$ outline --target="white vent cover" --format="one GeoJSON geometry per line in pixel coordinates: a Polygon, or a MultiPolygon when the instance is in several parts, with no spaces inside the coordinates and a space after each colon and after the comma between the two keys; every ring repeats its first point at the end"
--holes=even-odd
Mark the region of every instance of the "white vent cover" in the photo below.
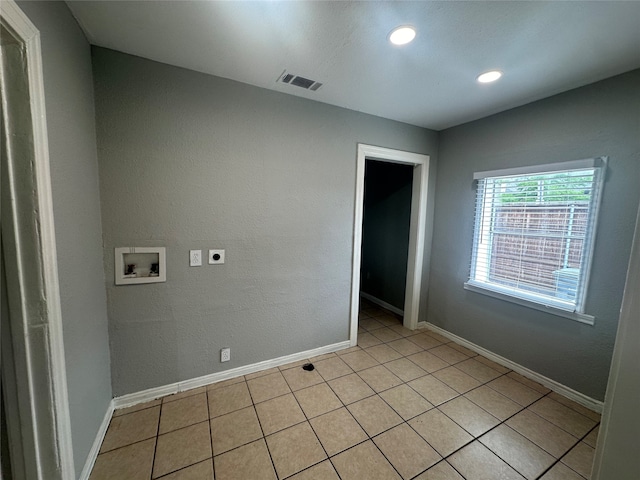
{"type": "Polygon", "coordinates": [[[278,79],[278,83],[279,82],[303,88],[307,90],[316,91],[324,84],[298,75],[288,73],[287,70],[280,75],[278,79]]]}

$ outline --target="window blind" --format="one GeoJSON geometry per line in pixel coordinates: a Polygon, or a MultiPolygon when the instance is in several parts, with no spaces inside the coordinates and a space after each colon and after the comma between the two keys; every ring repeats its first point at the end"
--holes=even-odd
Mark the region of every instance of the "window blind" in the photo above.
{"type": "Polygon", "coordinates": [[[603,172],[606,159],[601,158],[524,168],[477,173],[478,184],[477,189],[473,246],[468,284],[495,292],[572,312],[583,312],[590,267],[603,172]]]}

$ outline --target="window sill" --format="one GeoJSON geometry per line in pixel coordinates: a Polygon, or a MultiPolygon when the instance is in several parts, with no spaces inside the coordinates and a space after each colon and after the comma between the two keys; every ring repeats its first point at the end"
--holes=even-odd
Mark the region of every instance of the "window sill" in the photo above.
{"type": "Polygon", "coordinates": [[[477,284],[472,284],[468,282],[464,282],[464,287],[466,290],[485,295],[505,301],[523,306],[554,315],[570,319],[582,323],[593,326],[595,322],[595,317],[587,314],[567,311],[553,306],[548,306],[524,299],[519,298],[486,288],[477,284]]]}

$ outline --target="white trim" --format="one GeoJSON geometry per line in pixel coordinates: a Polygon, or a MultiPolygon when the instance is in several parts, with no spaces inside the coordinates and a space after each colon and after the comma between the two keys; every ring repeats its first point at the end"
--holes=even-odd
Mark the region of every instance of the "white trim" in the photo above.
{"type": "Polygon", "coordinates": [[[40,34],[33,24],[17,5],[14,0],[4,0],[0,4],[0,13],[7,21],[14,33],[20,36],[22,41],[29,41],[40,34]]]}
{"type": "Polygon", "coordinates": [[[510,369],[523,376],[541,384],[546,387],[596,412],[601,413],[603,409],[603,402],[592,398],[558,382],[529,369],[521,365],[462,338],[428,322],[424,322],[427,329],[431,330],[469,349],[478,353],[500,365],[510,369]]]}
{"type": "Polygon", "coordinates": [[[404,311],[399,308],[392,305],[367,293],[361,291],[360,296],[381,307],[392,312],[402,316],[404,315],[404,311]]]}
{"type": "Polygon", "coordinates": [[[591,271],[599,213],[608,157],[602,156],[591,158],[551,164],[512,168],[474,173],[474,179],[479,180],[475,212],[475,222],[470,274],[469,279],[464,285],[465,289],[569,319],[593,326],[596,318],[584,312],[591,271]],[[545,174],[583,170],[590,168],[593,172],[592,186],[593,190],[590,196],[588,221],[584,239],[584,245],[577,278],[577,289],[575,301],[571,302],[545,295],[523,290],[517,286],[504,286],[496,284],[490,279],[486,264],[491,258],[491,248],[493,228],[490,224],[495,210],[494,200],[497,194],[495,188],[485,185],[486,180],[520,175],[545,174]],[[490,234],[483,234],[484,230],[490,234]]]}
{"type": "Polygon", "coordinates": [[[358,150],[356,166],[356,182],[353,243],[352,266],[351,297],[350,328],[350,342],[351,346],[357,346],[358,321],[359,317],[360,283],[361,253],[363,216],[365,158],[361,154],[361,148],[358,144],[358,150]]]}
{"type": "Polygon", "coordinates": [[[498,290],[498,286],[491,288],[471,280],[464,283],[464,289],[469,291],[523,306],[554,315],[570,319],[582,323],[593,326],[595,323],[595,317],[587,314],[562,309],[553,305],[547,305],[518,297],[510,293],[503,293],[498,290]]]}
{"type": "Polygon", "coordinates": [[[478,180],[489,177],[511,176],[525,174],[531,174],[575,170],[602,167],[606,164],[607,157],[596,157],[593,158],[578,160],[531,166],[510,168],[479,172],[475,172],[473,176],[474,180],[478,180]]]}
{"type": "Polygon", "coordinates": [[[367,159],[410,165],[414,165],[409,243],[403,325],[412,330],[417,327],[419,310],[426,222],[428,179],[430,156],[363,144],[357,144],[356,173],[356,185],[354,215],[351,296],[350,342],[352,346],[357,345],[358,316],[359,310],[361,257],[365,167],[367,159]]]}
{"type": "Polygon", "coordinates": [[[89,480],[92,471],[98,456],[105,436],[114,412],[115,410],[114,403],[114,399],[111,399],[107,407],[107,411],[99,428],[97,434],[87,458],[83,469],[79,477],[79,480],[89,480]]]}
{"type": "Polygon", "coordinates": [[[286,364],[341,350],[351,346],[350,341],[345,341],[321,347],[260,362],[191,379],[145,390],[117,397],[113,399],[114,409],[119,409],[150,401],[164,396],[189,390],[221,381],[232,378],[253,373],[286,364]]]}
{"type": "Polygon", "coordinates": [[[588,242],[585,246],[587,251],[587,255],[584,267],[584,272],[581,272],[582,282],[582,289],[578,292],[580,296],[580,300],[578,304],[580,310],[584,311],[587,295],[589,290],[595,247],[595,243],[598,230],[599,214],[601,208],[604,185],[606,178],[606,168],[608,165],[608,156],[600,157],[594,160],[599,160],[598,165],[599,169],[594,173],[598,176],[596,189],[592,194],[592,199],[590,208],[593,208],[591,215],[592,224],[590,226],[590,233],[588,236],[588,242]]]}
{"type": "Polygon", "coordinates": [[[183,381],[121,396],[112,399],[108,405],[106,412],[86,461],[85,465],[78,480],[89,480],[107,430],[115,410],[125,408],[160,398],[164,396],[186,391],[228,379],[249,374],[294,362],[345,349],[350,347],[350,341],[341,342],[256,363],[183,381]]]}
{"type": "Polygon", "coordinates": [[[404,326],[412,330],[416,328],[418,320],[421,288],[426,221],[429,165],[430,157],[426,155],[413,155],[399,157],[404,160],[413,162],[414,166],[409,244],[404,312],[404,326]]]}
{"type": "Polygon", "coordinates": [[[26,452],[39,479],[75,479],[65,362],[52,199],[49,165],[49,157],[40,33],[13,0],[3,0],[0,4],[2,22],[23,44],[26,61],[33,141],[33,158],[24,158],[29,164],[23,165],[13,164],[14,146],[8,142],[7,149],[10,174],[9,179],[12,217],[7,230],[3,228],[10,251],[15,255],[12,267],[17,286],[7,293],[20,302],[10,316],[18,334],[13,338],[23,359],[15,365],[20,371],[18,377],[26,381],[24,388],[29,398],[28,419],[21,417],[22,422],[31,423],[28,435],[33,443],[26,452]],[[24,188],[33,192],[30,196],[24,195],[24,188]],[[27,216],[21,216],[21,212],[32,212],[27,216]],[[36,304],[33,295],[40,296],[36,304]]]}

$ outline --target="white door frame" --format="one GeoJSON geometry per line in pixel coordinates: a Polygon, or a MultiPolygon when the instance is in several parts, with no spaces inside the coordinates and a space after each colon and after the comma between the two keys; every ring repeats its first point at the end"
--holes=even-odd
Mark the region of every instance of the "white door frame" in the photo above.
{"type": "Polygon", "coordinates": [[[1,76],[3,95],[3,114],[6,131],[6,178],[2,178],[2,232],[13,349],[18,397],[20,401],[20,424],[27,479],[75,480],[66,375],[50,174],[40,36],[39,32],[13,0],[1,0],[0,7],[1,23],[19,43],[26,66],[26,78],[20,80],[28,86],[20,99],[15,98],[13,83],[21,79],[17,76],[1,76]],[[30,111],[25,111],[25,103],[29,103],[30,111]]]}
{"type": "Polygon", "coordinates": [[[404,326],[412,330],[417,327],[418,321],[425,235],[429,163],[430,156],[364,144],[358,144],[357,149],[355,210],[354,219],[353,252],[351,303],[350,340],[352,346],[357,345],[357,339],[359,304],[362,236],[365,169],[366,160],[374,160],[409,165],[414,167],[413,175],[411,213],[404,311],[404,326]]]}

